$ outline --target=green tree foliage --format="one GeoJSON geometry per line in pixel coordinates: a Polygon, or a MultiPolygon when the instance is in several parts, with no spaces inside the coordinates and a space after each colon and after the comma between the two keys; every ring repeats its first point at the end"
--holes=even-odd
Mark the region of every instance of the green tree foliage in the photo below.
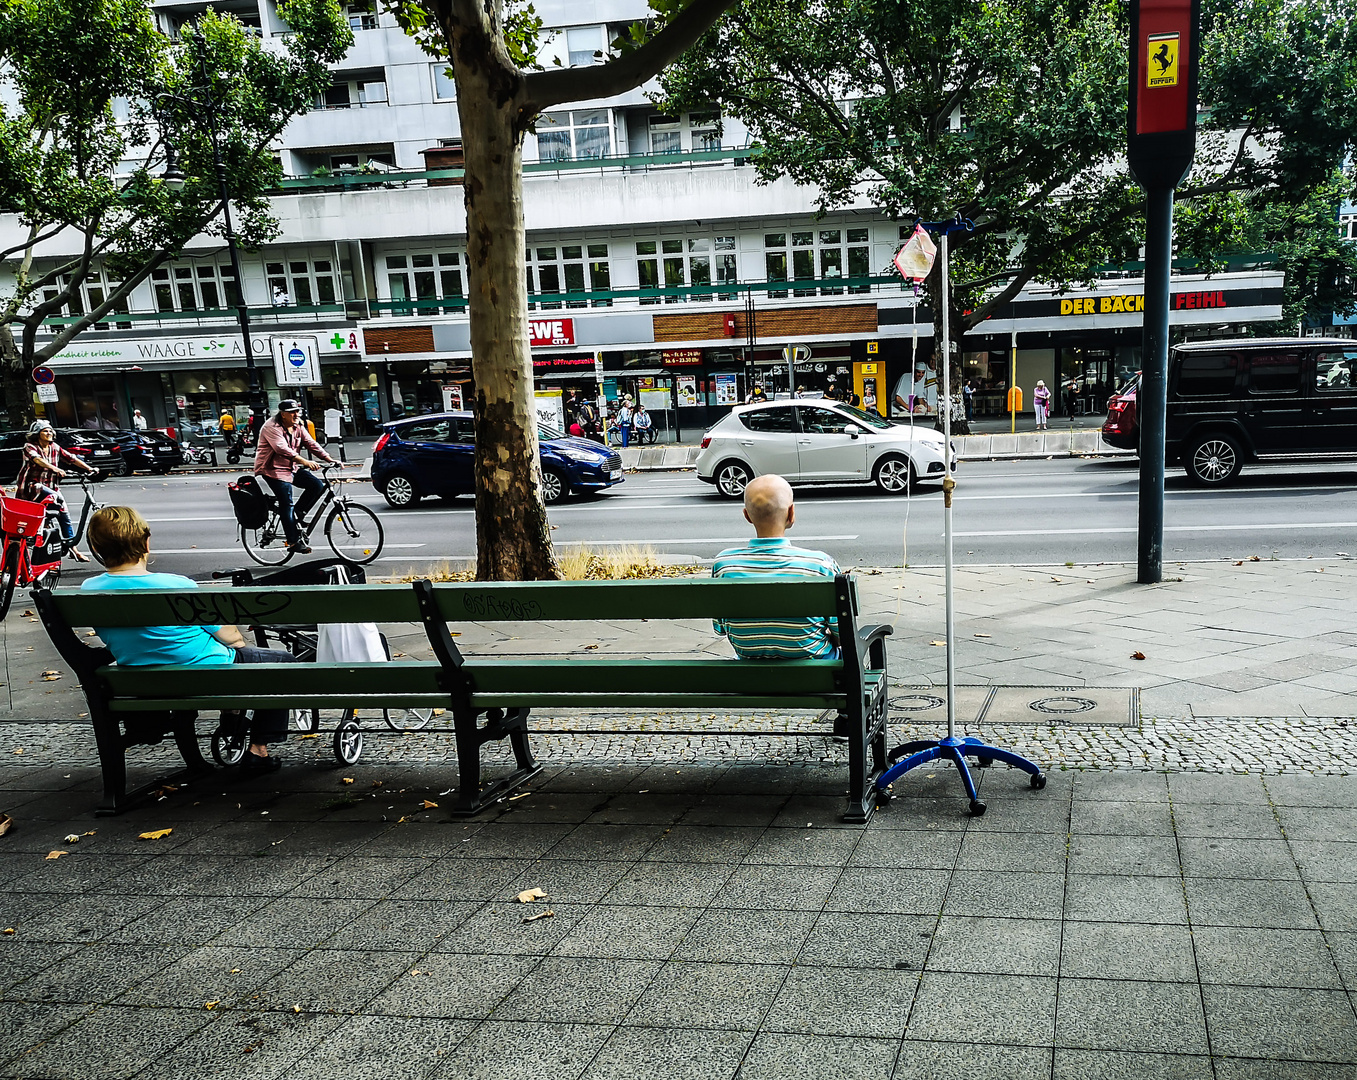
{"type": "Polygon", "coordinates": [[[247,246],[267,241],[277,232],[264,195],[279,179],[269,142],[330,83],[328,66],[342,58],[353,38],[334,0],[283,0],[278,10],[293,30],[281,51],[269,49],[234,17],[209,10],[176,41],[156,31],[147,0],[0,0],[0,67],[13,88],[12,104],[0,105],[0,207],[7,215],[0,251],[8,279],[0,289],[0,364],[11,421],[31,411],[30,367],[54,355],[80,333],[124,306],[132,289],[198,234],[221,235],[221,198],[205,105],[210,99],[239,236],[247,246]],[[40,337],[44,321],[63,310],[101,267],[116,286],[79,318],[40,337]],[[178,187],[162,182],[170,146],[186,180],[178,187]]]}
{"type": "MultiPolygon", "coordinates": [[[[865,200],[904,222],[963,215],[977,228],[951,237],[953,326],[974,328],[1032,279],[1064,285],[1087,279],[1097,265],[1136,259],[1143,228],[1143,199],[1124,165],[1128,23],[1121,3],[1056,0],[746,0],[661,78],[671,110],[715,103],[745,124],[765,152],[756,161],[762,180],[786,177],[815,188],[822,211],[865,200]]],[[[1202,123],[1197,164],[1179,195],[1192,219],[1184,252],[1210,262],[1272,233],[1315,194],[1331,182],[1357,129],[1357,12],[1344,0],[1206,0],[1203,17],[1202,123]]]]}

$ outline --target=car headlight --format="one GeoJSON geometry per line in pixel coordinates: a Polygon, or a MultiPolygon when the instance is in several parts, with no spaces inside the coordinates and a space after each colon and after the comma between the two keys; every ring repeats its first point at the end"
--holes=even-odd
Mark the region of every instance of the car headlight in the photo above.
{"type": "Polygon", "coordinates": [[[553,446],[552,451],[563,457],[579,463],[597,466],[602,466],[606,460],[595,453],[571,447],[561,446],[553,446]]]}

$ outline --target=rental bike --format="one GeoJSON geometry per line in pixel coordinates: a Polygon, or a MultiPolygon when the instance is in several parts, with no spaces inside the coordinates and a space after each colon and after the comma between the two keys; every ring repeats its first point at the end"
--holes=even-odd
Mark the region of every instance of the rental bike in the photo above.
{"type": "MultiPolygon", "coordinates": [[[[377,516],[370,508],[337,491],[337,480],[329,475],[339,465],[327,465],[320,468],[325,490],[305,517],[298,517],[297,522],[301,537],[307,541],[322,523],[326,540],[336,556],[351,563],[369,564],[380,555],[384,541],[384,530],[377,516]]],[[[253,527],[241,525],[239,531],[241,542],[250,558],[263,565],[281,566],[290,561],[295,552],[287,544],[277,499],[264,485],[260,488],[269,505],[263,524],[253,527]]]]}
{"type": "Polygon", "coordinates": [[[38,502],[0,496],[0,619],[4,618],[10,607],[16,586],[50,589],[58,585],[62,559],[72,551],[82,537],[91,512],[98,508],[90,489],[91,478],[81,477],[79,482],[84,494],[84,503],[75,535],[67,541],[60,534],[57,513],[53,498],[49,496],[38,502]]]}

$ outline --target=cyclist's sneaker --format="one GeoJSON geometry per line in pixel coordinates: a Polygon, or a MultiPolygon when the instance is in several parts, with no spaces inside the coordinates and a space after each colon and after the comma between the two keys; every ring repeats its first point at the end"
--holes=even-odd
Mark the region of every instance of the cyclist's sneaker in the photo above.
{"type": "Polygon", "coordinates": [[[304,555],[312,553],[312,547],[303,540],[301,540],[294,544],[287,545],[288,549],[296,553],[304,555]]]}
{"type": "Polygon", "coordinates": [[[281,762],[274,756],[261,756],[247,750],[240,763],[241,771],[248,773],[266,773],[276,771],[281,768],[281,762]]]}

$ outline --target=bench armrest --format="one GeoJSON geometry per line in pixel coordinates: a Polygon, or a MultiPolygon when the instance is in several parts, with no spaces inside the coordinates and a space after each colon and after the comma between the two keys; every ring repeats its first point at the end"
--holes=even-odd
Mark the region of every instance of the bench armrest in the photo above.
{"type": "Polygon", "coordinates": [[[893,634],[893,627],[889,624],[859,626],[858,639],[860,653],[864,658],[864,667],[873,670],[884,670],[886,665],[884,639],[893,634]]]}

